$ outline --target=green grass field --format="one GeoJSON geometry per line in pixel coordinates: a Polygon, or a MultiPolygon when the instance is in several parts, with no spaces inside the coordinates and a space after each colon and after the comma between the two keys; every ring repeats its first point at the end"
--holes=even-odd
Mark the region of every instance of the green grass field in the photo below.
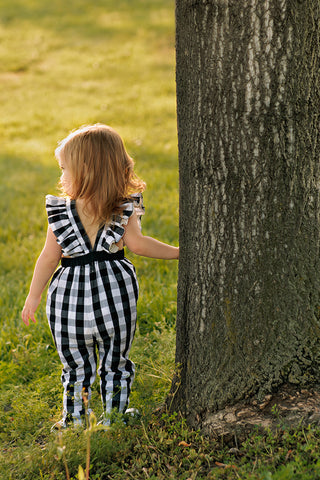
{"type": "MultiPolygon", "coordinates": [[[[319,433],[310,429],[291,432],[281,429],[274,435],[254,435],[234,454],[225,446],[204,438],[197,432],[190,431],[179,416],[154,413],[163,403],[169,390],[174,369],[177,263],[153,260],[127,255],[135,264],[140,282],[139,319],[137,333],[131,356],[136,363],[137,373],[130,405],[138,407],[142,414],[141,422],[125,428],[120,422],[108,431],[89,431],[70,429],[62,435],[50,432],[50,428],[61,416],[62,388],[60,382],[61,367],[46,320],[44,298],[38,312],[36,325],[25,327],[19,316],[29,287],[35,261],[42,248],[46,229],[44,198],[47,193],[56,194],[59,171],[53,153],[58,141],[74,128],[86,123],[101,122],[109,124],[119,131],[136,163],[136,172],[148,183],[145,194],[146,214],[143,220],[143,232],[169,243],[178,244],[178,174],[174,71],[174,0],[98,0],[94,2],[51,0],[2,0],[0,14],[1,145],[0,158],[0,381],[0,480],[82,479],[79,465],[85,467],[88,435],[91,435],[90,479],[238,479],[320,479],[319,433]]],[[[98,384],[93,387],[93,406],[97,417],[101,412],[98,384]]]]}

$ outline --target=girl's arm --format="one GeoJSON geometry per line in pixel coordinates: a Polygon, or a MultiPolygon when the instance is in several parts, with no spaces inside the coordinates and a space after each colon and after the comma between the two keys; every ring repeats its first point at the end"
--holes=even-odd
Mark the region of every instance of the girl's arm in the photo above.
{"type": "Polygon", "coordinates": [[[132,252],[138,255],[160,259],[179,259],[179,247],[175,247],[161,242],[151,237],[144,236],[141,232],[136,213],[134,213],[130,218],[127,225],[125,226],[124,243],[129,249],[132,252]]]}
{"type": "Polygon", "coordinates": [[[29,326],[29,318],[35,323],[35,319],[34,314],[40,302],[42,293],[55,270],[61,258],[61,248],[58,244],[54,235],[50,227],[48,227],[46,242],[42,251],[36,263],[36,264],[32,280],[29,293],[22,312],[22,318],[25,324],[29,326]]]}

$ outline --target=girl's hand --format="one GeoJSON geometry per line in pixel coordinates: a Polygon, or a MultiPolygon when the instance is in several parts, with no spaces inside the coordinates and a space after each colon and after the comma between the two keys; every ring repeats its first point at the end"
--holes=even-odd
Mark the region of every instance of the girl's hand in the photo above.
{"type": "Polygon", "coordinates": [[[25,325],[29,326],[29,319],[30,319],[35,323],[36,323],[34,315],[39,305],[41,298],[33,298],[28,296],[25,303],[22,313],[22,319],[25,324],[25,325]]]}

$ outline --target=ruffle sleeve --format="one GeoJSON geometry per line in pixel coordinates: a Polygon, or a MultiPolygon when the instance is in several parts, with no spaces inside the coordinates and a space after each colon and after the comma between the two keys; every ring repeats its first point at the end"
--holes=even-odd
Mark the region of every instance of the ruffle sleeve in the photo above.
{"type": "Polygon", "coordinates": [[[133,202],[134,209],[138,217],[138,219],[141,227],[141,218],[145,213],[145,208],[143,202],[143,196],[141,193],[137,193],[139,194],[131,195],[133,202]]]}
{"type": "Polygon", "coordinates": [[[53,232],[57,239],[57,243],[61,246],[64,254],[70,256],[75,256],[84,253],[81,245],[77,237],[67,211],[67,200],[64,198],[58,197],[51,195],[46,195],[46,209],[48,218],[48,222],[53,232]]]}
{"type": "Polygon", "coordinates": [[[141,226],[141,216],[144,215],[145,211],[142,194],[131,195],[132,200],[121,205],[123,209],[121,215],[115,215],[107,229],[105,237],[102,246],[111,253],[118,252],[119,248],[116,244],[120,241],[123,236],[125,232],[124,226],[128,223],[129,219],[134,212],[138,213],[137,214],[140,226],[141,226]]]}

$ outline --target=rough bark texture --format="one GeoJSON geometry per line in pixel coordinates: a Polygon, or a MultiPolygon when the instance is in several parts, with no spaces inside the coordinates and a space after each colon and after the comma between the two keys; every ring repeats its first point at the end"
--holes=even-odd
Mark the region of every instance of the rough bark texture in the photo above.
{"type": "Polygon", "coordinates": [[[178,290],[177,345],[176,360],[180,368],[173,385],[169,403],[171,408],[182,411],[193,425],[203,424],[211,413],[247,398],[257,397],[258,401],[284,384],[292,384],[303,388],[320,383],[320,265],[319,126],[320,88],[319,79],[320,31],[319,0],[176,0],[177,42],[177,102],[180,169],[180,241],[181,251],[178,290]]]}

